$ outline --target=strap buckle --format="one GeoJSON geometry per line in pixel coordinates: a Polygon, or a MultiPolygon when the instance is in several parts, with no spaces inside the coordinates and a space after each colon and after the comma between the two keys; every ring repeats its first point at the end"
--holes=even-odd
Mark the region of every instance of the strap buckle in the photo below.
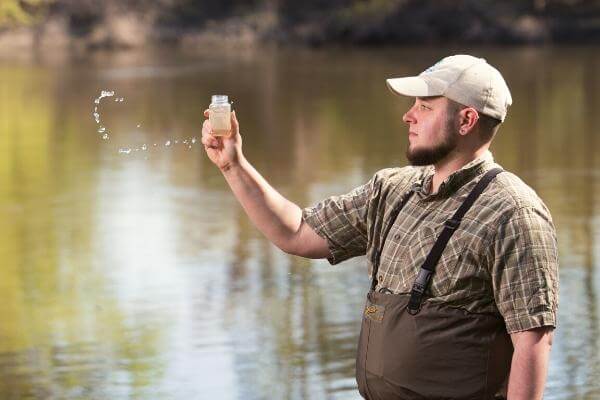
{"type": "Polygon", "coordinates": [[[412,287],[411,294],[407,308],[409,314],[416,315],[420,311],[423,295],[431,278],[432,272],[424,268],[421,268],[417,277],[414,282],[412,287]]]}

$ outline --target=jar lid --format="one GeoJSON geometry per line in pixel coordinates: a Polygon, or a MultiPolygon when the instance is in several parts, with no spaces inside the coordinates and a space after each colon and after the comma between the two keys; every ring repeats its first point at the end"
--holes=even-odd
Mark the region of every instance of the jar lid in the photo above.
{"type": "Polygon", "coordinates": [[[212,101],[211,99],[212,104],[227,104],[228,102],[228,96],[226,95],[212,95],[212,101]]]}

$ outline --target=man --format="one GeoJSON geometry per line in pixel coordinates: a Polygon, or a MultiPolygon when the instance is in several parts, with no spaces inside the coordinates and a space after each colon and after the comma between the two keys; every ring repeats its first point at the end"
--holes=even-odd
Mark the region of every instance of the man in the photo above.
{"type": "Polygon", "coordinates": [[[558,261],[555,229],[548,209],[532,189],[512,173],[501,169],[488,149],[513,100],[501,74],[483,59],[462,54],[445,58],[416,77],[387,79],[388,87],[396,94],[414,97],[416,102],[402,117],[409,127],[409,143],[406,154],[410,167],[381,169],[366,183],[344,195],[331,197],[303,210],[277,193],[242,156],[238,121],[232,113],[232,134],[226,138],[212,138],[208,121],[204,122],[202,139],[209,157],[219,168],[254,224],[276,245],[287,253],[310,258],[326,258],[333,265],[352,257],[366,254],[372,282],[364,312],[357,358],[357,379],[361,395],[368,399],[542,399],[558,303],[558,261]]]}

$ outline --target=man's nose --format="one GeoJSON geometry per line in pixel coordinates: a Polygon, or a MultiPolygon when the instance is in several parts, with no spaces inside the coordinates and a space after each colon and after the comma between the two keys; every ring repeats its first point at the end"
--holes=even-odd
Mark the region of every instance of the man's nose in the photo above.
{"type": "Polygon", "coordinates": [[[403,121],[408,124],[415,123],[416,120],[415,119],[413,113],[414,106],[413,105],[403,116],[403,121]]]}

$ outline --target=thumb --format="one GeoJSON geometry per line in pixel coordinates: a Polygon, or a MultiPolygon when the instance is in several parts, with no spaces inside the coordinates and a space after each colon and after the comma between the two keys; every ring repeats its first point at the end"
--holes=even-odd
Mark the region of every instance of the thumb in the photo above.
{"type": "Polygon", "coordinates": [[[232,135],[237,135],[237,134],[239,130],[239,124],[236,116],[235,109],[231,114],[231,121],[232,135]]]}

